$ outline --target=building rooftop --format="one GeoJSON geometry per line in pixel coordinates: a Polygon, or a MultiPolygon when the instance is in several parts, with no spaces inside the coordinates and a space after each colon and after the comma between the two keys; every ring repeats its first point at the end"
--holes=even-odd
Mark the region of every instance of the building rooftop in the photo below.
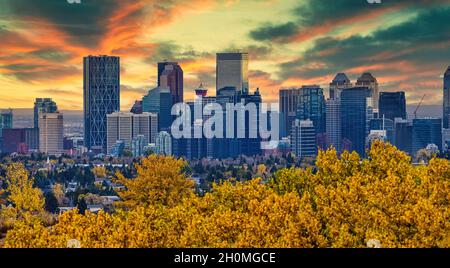
{"type": "Polygon", "coordinates": [[[332,81],[331,83],[332,85],[341,84],[346,84],[351,82],[350,80],[345,73],[338,73],[332,81]]]}
{"type": "Polygon", "coordinates": [[[366,72],[364,73],[358,78],[357,83],[364,83],[373,82],[377,82],[377,79],[371,74],[372,73],[366,72]]]}

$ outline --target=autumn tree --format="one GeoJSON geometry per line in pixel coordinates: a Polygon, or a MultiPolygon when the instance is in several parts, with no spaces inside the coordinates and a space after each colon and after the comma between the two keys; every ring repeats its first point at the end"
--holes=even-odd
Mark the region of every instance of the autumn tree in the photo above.
{"type": "Polygon", "coordinates": [[[186,164],[183,160],[177,160],[171,157],[156,155],[150,155],[149,157],[143,158],[141,164],[136,164],[137,176],[134,178],[126,178],[120,173],[116,174],[116,182],[125,186],[125,190],[118,193],[122,201],[121,206],[129,209],[138,206],[146,206],[158,204],[169,206],[174,206],[184,198],[191,197],[194,193],[194,182],[186,176],[183,170],[186,164]]]}

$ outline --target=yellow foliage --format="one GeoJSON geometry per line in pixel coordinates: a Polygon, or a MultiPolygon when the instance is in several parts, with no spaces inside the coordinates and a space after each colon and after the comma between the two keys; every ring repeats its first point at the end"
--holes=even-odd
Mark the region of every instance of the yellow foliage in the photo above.
{"type": "Polygon", "coordinates": [[[367,247],[368,241],[379,240],[382,247],[450,247],[450,165],[448,160],[432,158],[427,166],[413,166],[408,156],[390,145],[379,142],[375,142],[366,159],[362,159],[355,153],[344,153],[340,156],[333,150],[320,152],[314,169],[286,169],[280,171],[266,184],[260,178],[241,183],[233,180],[213,185],[212,190],[201,197],[192,193],[193,184],[183,173],[184,162],[169,157],[151,156],[136,166],[139,175],[133,179],[128,179],[119,174],[118,179],[127,189],[120,193],[125,210],[118,210],[112,214],[105,213],[80,215],[76,210],[62,214],[54,225],[47,229],[41,221],[18,222],[7,234],[5,247],[67,247],[68,240],[77,239],[82,247],[239,247],[367,247]]]}
{"type": "Polygon", "coordinates": [[[173,206],[180,202],[183,198],[189,197],[193,195],[194,182],[186,177],[182,171],[186,164],[184,161],[175,159],[171,157],[167,157],[158,155],[152,155],[147,158],[142,159],[142,163],[136,166],[138,176],[135,178],[126,178],[120,173],[116,174],[116,182],[125,186],[126,190],[118,193],[123,201],[121,205],[126,208],[133,208],[137,206],[146,206],[158,204],[169,206],[173,206]]]}

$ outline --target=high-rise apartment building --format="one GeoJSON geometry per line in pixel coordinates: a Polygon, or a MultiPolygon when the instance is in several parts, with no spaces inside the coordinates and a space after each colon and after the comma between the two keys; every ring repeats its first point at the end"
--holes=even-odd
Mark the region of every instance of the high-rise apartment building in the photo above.
{"type": "Polygon", "coordinates": [[[156,141],[157,131],[157,115],[153,113],[134,114],[129,112],[117,112],[107,115],[107,154],[113,154],[115,145],[117,141],[123,141],[124,143],[125,149],[132,149],[132,141],[139,136],[143,136],[143,142],[147,145],[156,141]]]}
{"type": "Polygon", "coordinates": [[[397,118],[407,119],[406,108],[406,101],[405,92],[381,92],[379,98],[379,118],[385,118],[393,121],[397,118]]]}
{"type": "Polygon", "coordinates": [[[301,158],[308,157],[313,157],[317,156],[316,132],[316,128],[315,128],[312,120],[299,120],[295,120],[291,130],[291,138],[290,142],[291,146],[291,150],[296,156],[301,158]]]}
{"type": "Polygon", "coordinates": [[[63,152],[63,116],[60,112],[56,112],[54,113],[40,113],[38,121],[39,121],[39,150],[43,153],[49,155],[61,155],[63,152]]]}
{"type": "Polygon", "coordinates": [[[50,98],[37,98],[35,99],[34,108],[34,127],[37,128],[39,127],[39,121],[38,123],[40,113],[54,113],[58,111],[58,108],[55,102],[50,98]]]}
{"type": "Polygon", "coordinates": [[[330,99],[326,101],[326,124],[327,142],[328,146],[333,146],[337,152],[341,151],[341,107],[340,99],[330,99]]]}
{"type": "Polygon", "coordinates": [[[244,94],[248,94],[249,90],[248,71],[248,53],[218,53],[216,57],[216,88],[217,92],[221,89],[227,87],[234,87],[238,91],[244,94]]]}
{"type": "Polygon", "coordinates": [[[297,108],[298,103],[301,95],[302,89],[298,88],[292,88],[290,89],[281,89],[279,92],[279,98],[280,120],[280,137],[285,137],[289,136],[292,125],[296,118],[297,108]]]}
{"type": "Polygon", "coordinates": [[[84,128],[85,146],[89,149],[95,151],[100,151],[105,152],[107,145],[107,115],[120,110],[120,58],[111,56],[89,56],[84,58],[84,128]]]}

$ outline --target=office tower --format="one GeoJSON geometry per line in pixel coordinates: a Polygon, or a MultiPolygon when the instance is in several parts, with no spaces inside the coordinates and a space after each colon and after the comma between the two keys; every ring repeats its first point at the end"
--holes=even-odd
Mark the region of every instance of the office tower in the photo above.
{"type": "Polygon", "coordinates": [[[412,152],[414,156],[419,150],[424,149],[429,145],[432,144],[436,145],[442,151],[442,119],[437,119],[429,118],[427,119],[413,119],[412,132],[412,152]]]}
{"type": "Polygon", "coordinates": [[[366,87],[370,89],[370,93],[372,104],[369,106],[371,106],[376,110],[378,109],[379,101],[379,88],[377,80],[371,73],[367,72],[361,75],[358,79],[356,85],[356,87],[366,87]]]}
{"type": "Polygon", "coordinates": [[[31,150],[35,150],[38,148],[39,140],[39,135],[38,128],[26,128],[16,129],[11,128],[7,129],[3,129],[3,140],[2,153],[13,153],[15,152],[24,154],[29,153],[27,152],[31,150]]]}
{"type": "Polygon", "coordinates": [[[157,154],[166,155],[172,155],[172,139],[171,135],[167,132],[165,131],[161,131],[163,132],[158,133],[156,140],[156,152],[157,154]]]}
{"type": "Polygon", "coordinates": [[[42,153],[49,155],[61,155],[63,152],[63,115],[58,112],[53,113],[40,113],[38,121],[39,121],[39,148],[42,153]]]}
{"type": "Polygon", "coordinates": [[[158,117],[158,131],[170,131],[171,126],[174,118],[171,114],[172,104],[172,97],[170,93],[170,89],[167,87],[157,87],[149,91],[148,94],[143,97],[142,102],[143,112],[157,113],[158,117]]]}
{"type": "Polygon", "coordinates": [[[237,91],[241,92],[243,94],[248,94],[249,87],[248,74],[248,53],[218,53],[216,57],[216,88],[217,92],[221,89],[227,87],[235,87],[237,91]]]}
{"type": "Polygon", "coordinates": [[[443,150],[447,152],[450,150],[450,129],[443,129],[443,134],[442,132],[443,140],[443,150]]]}
{"type": "Polygon", "coordinates": [[[302,92],[299,98],[297,109],[297,119],[302,120],[312,120],[316,129],[317,134],[325,132],[326,124],[326,115],[325,100],[323,92],[323,89],[316,85],[311,86],[304,86],[301,88],[302,92]]]}
{"type": "Polygon", "coordinates": [[[120,58],[109,56],[89,56],[84,58],[84,136],[85,146],[90,150],[101,152],[105,152],[107,143],[106,130],[107,126],[106,121],[106,115],[120,110],[120,58]]]}
{"type": "Polygon", "coordinates": [[[246,123],[243,125],[238,125],[238,127],[244,127],[245,133],[245,137],[239,139],[239,152],[241,155],[252,156],[261,155],[262,153],[261,144],[262,140],[259,134],[258,136],[259,131],[260,117],[260,112],[262,100],[259,90],[259,88],[252,94],[245,94],[241,95],[240,102],[246,105],[250,104],[256,106],[256,115],[251,114],[247,111],[241,111],[242,116],[243,115],[242,119],[246,123]],[[256,134],[256,137],[251,137],[252,132],[256,134]]]}
{"type": "Polygon", "coordinates": [[[383,118],[383,115],[387,119],[394,121],[396,117],[397,118],[407,119],[406,108],[406,103],[405,92],[381,92],[379,98],[379,118],[383,118]]]}
{"type": "Polygon", "coordinates": [[[140,100],[136,100],[131,109],[130,112],[134,114],[142,114],[143,112],[142,101],[140,100]]]}
{"type": "Polygon", "coordinates": [[[449,66],[444,75],[444,89],[443,98],[444,96],[443,105],[443,127],[447,129],[450,128],[450,66],[449,66]]]}
{"type": "Polygon", "coordinates": [[[343,149],[355,151],[363,157],[365,154],[365,142],[368,131],[368,124],[371,118],[369,116],[371,108],[368,104],[370,103],[370,90],[366,87],[354,87],[356,88],[344,89],[341,93],[341,136],[345,141],[345,147],[342,143],[343,149]]]}
{"type": "Polygon", "coordinates": [[[155,142],[157,133],[157,115],[153,113],[134,114],[127,112],[116,112],[111,114],[107,115],[107,154],[111,155],[114,151],[115,145],[118,140],[123,141],[125,149],[132,149],[132,141],[139,136],[143,136],[144,147],[150,143],[155,142]]]}
{"type": "Polygon", "coordinates": [[[158,62],[158,87],[167,87],[170,89],[170,93],[172,97],[172,103],[174,104],[178,103],[183,102],[183,71],[180,65],[176,62],[158,62]]]}
{"type": "Polygon", "coordinates": [[[316,133],[316,131],[312,120],[299,120],[295,120],[291,130],[291,150],[296,156],[301,158],[308,157],[313,157],[317,156],[316,133]]]}
{"type": "Polygon", "coordinates": [[[39,123],[38,121],[39,117],[39,113],[54,113],[58,111],[58,109],[56,103],[50,98],[37,98],[35,99],[34,108],[34,127],[38,129],[39,123]]]}
{"type": "Polygon", "coordinates": [[[292,125],[296,118],[297,108],[298,102],[301,95],[302,90],[299,88],[293,88],[291,89],[281,89],[279,92],[279,97],[280,119],[280,137],[285,137],[289,136],[292,125]]]}
{"type": "Polygon", "coordinates": [[[394,145],[395,141],[394,130],[394,121],[390,119],[384,118],[375,118],[370,120],[369,127],[369,132],[376,133],[381,133],[378,131],[384,131],[385,133],[384,135],[385,137],[384,141],[386,141],[394,145]]]}
{"type": "Polygon", "coordinates": [[[2,111],[0,114],[0,148],[4,147],[3,146],[3,137],[2,139],[3,131],[1,130],[6,129],[11,129],[13,126],[13,114],[11,109],[10,109],[6,111],[2,111]]]}
{"type": "Polygon", "coordinates": [[[330,84],[329,89],[329,98],[332,99],[339,99],[340,97],[340,93],[341,93],[343,89],[351,88],[352,84],[350,80],[345,73],[338,73],[335,77],[330,84]]]}
{"type": "Polygon", "coordinates": [[[341,108],[340,99],[330,99],[326,101],[326,129],[327,137],[328,141],[327,142],[329,146],[333,146],[337,152],[341,152],[341,108]]]}
{"type": "Polygon", "coordinates": [[[412,154],[412,122],[404,119],[398,118],[396,118],[394,122],[394,133],[395,139],[394,143],[396,147],[400,150],[405,152],[409,154],[412,154]]]}
{"type": "Polygon", "coordinates": [[[132,153],[134,157],[139,157],[144,155],[145,151],[145,146],[149,145],[148,144],[144,135],[138,135],[138,136],[134,138],[133,137],[131,149],[132,147],[132,153]]]}

